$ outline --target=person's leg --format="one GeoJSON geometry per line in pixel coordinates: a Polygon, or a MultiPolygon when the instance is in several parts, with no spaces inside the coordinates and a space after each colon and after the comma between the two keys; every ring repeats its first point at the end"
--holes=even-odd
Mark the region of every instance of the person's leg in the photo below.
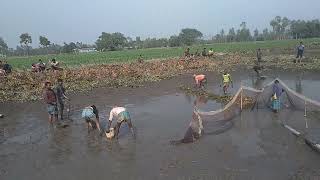
{"type": "Polygon", "coordinates": [[[226,96],[228,89],[228,84],[226,83],[224,83],[223,88],[224,93],[226,96]]]}
{"type": "Polygon", "coordinates": [[[199,88],[203,89],[202,88],[204,87],[203,82],[203,80],[199,82],[199,88]]]}
{"type": "Polygon", "coordinates": [[[119,132],[122,122],[117,122],[117,123],[114,128],[114,133],[115,131],[114,136],[114,137],[118,139],[119,132]]]}
{"type": "Polygon", "coordinates": [[[48,120],[50,121],[48,122],[52,124],[54,120],[53,118],[54,114],[54,107],[52,105],[48,104],[47,105],[47,111],[49,116],[48,120]]]}
{"type": "Polygon", "coordinates": [[[86,121],[88,133],[90,132],[90,126],[91,126],[89,121],[86,121]]]}
{"type": "Polygon", "coordinates": [[[49,123],[52,124],[53,122],[53,115],[49,114],[49,123]]]}
{"type": "Polygon", "coordinates": [[[62,121],[63,119],[63,115],[64,107],[64,103],[61,99],[61,101],[59,101],[59,107],[60,117],[62,121]]]}
{"type": "Polygon", "coordinates": [[[58,117],[58,106],[56,105],[54,105],[54,122],[59,123],[60,123],[58,117]]]}
{"type": "Polygon", "coordinates": [[[133,127],[130,117],[127,121],[126,119],[126,124],[127,122],[128,126],[130,129],[133,137],[135,137],[134,127],[133,127]]]}
{"type": "Polygon", "coordinates": [[[98,128],[99,132],[101,132],[101,130],[99,120],[95,119],[94,121],[97,128],[98,128]]]}
{"type": "Polygon", "coordinates": [[[299,57],[299,63],[301,63],[302,55],[302,51],[299,51],[298,55],[299,53],[298,57],[299,55],[298,59],[299,57]]]}

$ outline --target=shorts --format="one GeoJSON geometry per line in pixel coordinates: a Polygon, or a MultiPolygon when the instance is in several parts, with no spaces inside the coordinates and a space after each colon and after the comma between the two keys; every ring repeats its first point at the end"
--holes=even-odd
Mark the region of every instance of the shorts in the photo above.
{"type": "Polygon", "coordinates": [[[118,123],[122,123],[124,121],[130,123],[131,123],[131,120],[130,115],[128,111],[125,111],[121,112],[118,116],[117,124],[118,123]]]}
{"type": "Polygon", "coordinates": [[[228,88],[229,86],[229,82],[224,82],[223,85],[223,87],[228,88]]]}
{"type": "Polygon", "coordinates": [[[47,111],[49,115],[56,115],[58,113],[58,109],[56,104],[52,105],[53,104],[47,104],[47,111]]]}
{"type": "Polygon", "coordinates": [[[295,58],[302,58],[303,56],[303,51],[302,50],[298,50],[297,57],[295,58]]]}
{"type": "Polygon", "coordinates": [[[87,122],[93,121],[92,120],[92,118],[95,117],[95,114],[94,114],[92,109],[90,108],[85,108],[82,112],[82,119],[83,117],[86,121],[87,122]]]}

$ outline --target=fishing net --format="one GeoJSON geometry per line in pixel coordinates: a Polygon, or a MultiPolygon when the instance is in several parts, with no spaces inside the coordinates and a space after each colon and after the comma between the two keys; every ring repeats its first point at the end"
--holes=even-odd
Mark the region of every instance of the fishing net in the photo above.
{"type": "Polygon", "coordinates": [[[264,109],[268,109],[271,105],[271,97],[274,95],[273,88],[275,80],[279,80],[278,88],[279,87],[284,90],[282,94],[279,98],[280,103],[281,111],[287,112],[288,115],[292,114],[290,110],[297,110],[303,112],[305,117],[309,113],[315,113],[319,112],[320,108],[320,102],[315,101],[308,98],[296,92],[288,87],[284,82],[279,79],[276,79],[265,86],[261,89],[257,89],[245,86],[241,86],[232,99],[232,100],[225,105],[224,108],[218,110],[206,112],[200,111],[196,106],[194,112],[197,116],[192,121],[193,129],[199,132],[203,133],[203,131],[207,134],[216,133],[218,127],[223,127],[226,123],[234,118],[240,114],[244,110],[264,109]],[[195,125],[199,124],[199,126],[195,125]]]}

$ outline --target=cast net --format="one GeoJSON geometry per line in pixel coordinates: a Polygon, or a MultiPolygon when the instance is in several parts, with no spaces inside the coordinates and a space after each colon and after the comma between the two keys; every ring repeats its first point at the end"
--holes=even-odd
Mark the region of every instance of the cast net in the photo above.
{"type": "Polygon", "coordinates": [[[286,111],[290,113],[289,109],[296,111],[301,111],[305,116],[309,113],[319,113],[320,109],[320,102],[310,99],[301,94],[298,93],[288,87],[284,82],[279,79],[276,79],[265,86],[261,89],[257,89],[249,87],[243,86],[240,87],[233,97],[232,100],[225,105],[224,108],[218,110],[206,112],[200,111],[196,106],[193,113],[197,115],[193,119],[191,123],[194,130],[199,132],[203,130],[207,134],[216,133],[216,127],[223,125],[237,116],[244,110],[265,109],[269,108],[271,105],[271,97],[274,95],[273,88],[275,80],[279,80],[278,88],[279,87],[284,90],[279,98],[280,103],[281,111],[286,111]]]}

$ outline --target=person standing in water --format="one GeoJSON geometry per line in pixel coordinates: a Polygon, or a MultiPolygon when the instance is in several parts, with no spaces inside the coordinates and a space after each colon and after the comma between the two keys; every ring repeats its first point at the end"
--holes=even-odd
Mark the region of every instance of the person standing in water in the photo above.
{"type": "Polygon", "coordinates": [[[280,98],[282,94],[284,91],[285,90],[281,88],[278,80],[275,80],[275,81],[272,88],[273,92],[273,94],[271,98],[271,100],[272,106],[271,106],[273,111],[275,112],[279,112],[280,108],[280,98]]]}
{"type": "Polygon", "coordinates": [[[69,100],[70,99],[66,96],[65,91],[65,89],[63,85],[63,80],[61,79],[59,79],[57,80],[58,84],[56,88],[57,96],[59,107],[59,111],[61,120],[63,120],[63,113],[65,105],[65,99],[69,100]]]}
{"type": "Polygon", "coordinates": [[[82,118],[84,118],[87,124],[88,129],[88,133],[90,130],[90,126],[93,129],[99,128],[98,129],[101,134],[102,132],[100,126],[99,118],[99,114],[98,110],[95,105],[90,105],[92,106],[85,107],[82,112],[82,118]]]}
{"type": "Polygon", "coordinates": [[[304,53],[305,47],[303,44],[303,41],[302,43],[301,41],[299,46],[297,46],[297,57],[295,58],[298,58],[298,63],[301,63],[301,59],[302,59],[304,53]]]}
{"type": "Polygon", "coordinates": [[[133,136],[135,136],[135,135],[130,115],[126,108],[122,107],[117,107],[119,106],[115,105],[110,112],[109,119],[108,128],[107,132],[109,132],[110,129],[112,124],[113,118],[117,118],[117,123],[114,128],[115,133],[114,134],[115,137],[118,138],[119,132],[121,125],[123,122],[127,123],[131,131],[133,136]]]}
{"type": "Polygon", "coordinates": [[[230,83],[231,83],[231,84],[233,88],[233,82],[231,78],[231,76],[228,72],[227,74],[227,70],[226,72],[225,70],[222,76],[223,91],[226,96],[230,83]]]}
{"type": "Polygon", "coordinates": [[[207,80],[206,75],[200,74],[198,75],[194,74],[193,77],[194,77],[195,85],[196,87],[203,88],[205,83],[207,82],[207,80]]]}
{"type": "Polygon", "coordinates": [[[57,101],[57,97],[55,93],[51,87],[51,83],[50,81],[46,81],[45,84],[45,88],[43,94],[43,98],[45,102],[47,105],[47,111],[49,115],[49,122],[52,123],[56,121],[58,121],[58,114],[57,101]]]}
{"type": "Polygon", "coordinates": [[[262,59],[262,53],[260,48],[259,47],[256,54],[257,56],[257,61],[255,62],[255,66],[253,68],[255,72],[256,72],[258,77],[260,77],[260,72],[262,69],[261,63],[262,59]]]}

